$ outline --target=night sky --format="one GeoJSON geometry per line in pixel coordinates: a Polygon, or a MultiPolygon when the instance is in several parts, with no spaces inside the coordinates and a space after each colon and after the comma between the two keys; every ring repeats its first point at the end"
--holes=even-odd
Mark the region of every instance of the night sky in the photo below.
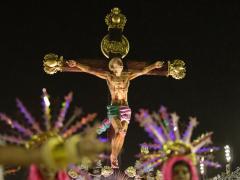
{"type": "MultiPolygon", "coordinates": [[[[1,3],[1,26],[0,43],[1,47],[0,96],[0,111],[5,112],[14,117],[16,113],[15,98],[19,97],[36,117],[41,117],[40,97],[43,86],[47,89],[52,98],[60,101],[65,94],[72,90],[74,94],[73,106],[80,105],[85,112],[97,112],[102,119],[106,114],[105,108],[109,101],[109,96],[106,82],[91,75],[80,73],[58,73],[52,76],[46,74],[43,70],[42,63],[44,55],[51,52],[63,55],[66,59],[73,58],[105,59],[100,50],[100,41],[107,32],[107,27],[103,20],[112,7],[118,6],[127,17],[127,22],[124,32],[130,43],[130,51],[125,60],[135,59],[148,61],[182,59],[187,63],[187,75],[185,79],[179,80],[164,77],[150,76],[138,78],[132,82],[129,91],[129,103],[134,113],[141,107],[157,110],[161,104],[167,106],[170,110],[179,114],[183,123],[188,121],[188,116],[196,116],[200,123],[198,127],[194,132],[194,137],[208,131],[214,131],[213,141],[215,145],[222,146],[229,144],[233,150],[233,167],[239,166],[240,158],[239,128],[240,124],[240,85],[239,81],[240,53],[240,1],[212,1],[206,0],[194,1],[150,1],[144,0],[132,1],[89,1],[21,1],[1,3]]],[[[148,139],[147,135],[133,119],[130,124],[121,158],[122,168],[134,164],[134,155],[139,151],[138,144],[148,139]]],[[[218,161],[224,163],[224,152],[220,151],[218,161]]]]}

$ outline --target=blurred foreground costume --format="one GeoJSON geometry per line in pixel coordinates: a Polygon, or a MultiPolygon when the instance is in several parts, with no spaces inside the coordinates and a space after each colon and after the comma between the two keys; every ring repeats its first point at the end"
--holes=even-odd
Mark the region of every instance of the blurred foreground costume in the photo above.
{"type": "Polygon", "coordinates": [[[80,108],[76,108],[74,112],[67,122],[64,122],[68,109],[72,100],[72,93],[70,93],[65,97],[60,109],[59,113],[55,121],[53,121],[51,113],[49,96],[47,93],[46,89],[43,89],[42,101],[44,116],[44,124],[40,121],[34,118],[20,100],[17,98],[17,105],[20,111],[24,116],[26,122],[20,123],[22,121],[17,121],[12,119],[4,113],[0,113],[0,120],[4,122],[13,129],[17,131],[17,133],[13,131],[7,131],[3,134],[0,135],[0,139],[5,142],[8,143],[16,144],[17,146],[8,145],[0,147],[0,164],[7,165],[17,165],[26,166],[31,165],[30,169],[29,180],[35,180],[37,177],[41,179],[53,179],[66,180],[68,176],[64,171],[69,163],[80,163],[87,158],[90,161],[94,161],[98,154],[106,149],[107,145],[100,142],[96,137],[96,129],[97,125],[93,128],[87,128],[79,134],[76,134],[78,130],[96,118],[96,113],[85,115],[87,116],[82,116],[82,111],[80,108]],[[45,129],[41,127],[45,125],[45,129]],[[75,123],[72,126],[71,123],[75,123]]]}
{"type": "Polygon", "coordinates": [[[214,151],[218,150],[218,147],[210,146],[211,142],[211,138],[212,132],[204,134],[200,136],[196,139],[192,141],[191,138],[193,130],[198,124],[196,118],[190,117],[190,121],[188,125],[185,129],[183,133],[180,133],[179,122],[179,118],[175,113],[169,114],[166,108],[162,106],[158,112],[149,113],[148,110],[141,109],[135,116],[136,119],[154,141],[154,143],[145,143],[141,144],[141,153],[135,167],[142,176],[147,173],[156,171],[161,172],[161,178],[156,175],[156,179],[173,180],[180,178],[186,172],[186,180],[189,178],[192,180],[198,180],[198,174],[196,168],[201,158],[203,164],[211,167],[219,168],[220,164],[212,160],[214,151]]]}

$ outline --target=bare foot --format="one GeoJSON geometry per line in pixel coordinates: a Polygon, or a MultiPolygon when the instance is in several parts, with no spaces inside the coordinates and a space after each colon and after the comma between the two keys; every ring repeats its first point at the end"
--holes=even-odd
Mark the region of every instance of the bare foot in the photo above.
{"type": "Polygon", "coordinates": [[[118,159],[112,155],[110,156],[111,164],[111,168],[116,169],[120,168],[119,167],[118,163],[118,159]]]}

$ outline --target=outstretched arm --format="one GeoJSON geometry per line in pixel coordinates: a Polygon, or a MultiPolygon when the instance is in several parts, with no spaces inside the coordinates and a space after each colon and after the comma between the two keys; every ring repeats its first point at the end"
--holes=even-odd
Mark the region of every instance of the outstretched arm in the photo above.
{"type": "Polygon", "coordinates": [[[51,53],[50,53],[46,55],[45,54],[43,62],[44,70],[47,74],[54,74],[60,71],[61,72],[85,72],[96,76],[103,79],[106,79],[108,72],[109,71],[104,71],[89,67],[89,66],[78,63],[77,62],[72,60],[66,61],[64,61],[62,55],[60,58],[58,55],[51,53]]]}
{"type": "Polygon", "coordinates": [[[69,67],[74,68],[74,67],[79,69],[83,72],[91,74],[103,79],[106,79],[107,77],[108,72],[106,71],[101,71],[94,68],[92,68],[86,65],[84,65],[73,60],[70,60],[66,61],[66,63],[69,67]]]}
{"type": "Polygon", "coordinates": [[[159,61],[155,62],[156,63],[150,65],[146,67],[142,70],[141,71],[133,72],[130,74],[130,80],[131,80],[139,76],[145,75],[146,74],[154,69],[159,68],[161,68],[163,66],[164,62],[160,61],[159,61]]]}

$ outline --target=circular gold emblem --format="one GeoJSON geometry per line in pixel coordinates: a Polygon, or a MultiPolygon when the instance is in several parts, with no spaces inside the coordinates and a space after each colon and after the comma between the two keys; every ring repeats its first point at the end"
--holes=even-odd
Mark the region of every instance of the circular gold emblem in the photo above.
{"type": "Polygon", "coordinates": [[[102,39],[101,44],[101,50],[105,57],[109,58],[109,56],[111,53],[114,54],[120,54],[121,56],[121,58],[123,58],[128,54],[130,46],[129,47],[129,43],[126,37],[122,35],[121,40],[122,41],[110,41],[109,39],[109,35],[107,35],[102,39]]]}

